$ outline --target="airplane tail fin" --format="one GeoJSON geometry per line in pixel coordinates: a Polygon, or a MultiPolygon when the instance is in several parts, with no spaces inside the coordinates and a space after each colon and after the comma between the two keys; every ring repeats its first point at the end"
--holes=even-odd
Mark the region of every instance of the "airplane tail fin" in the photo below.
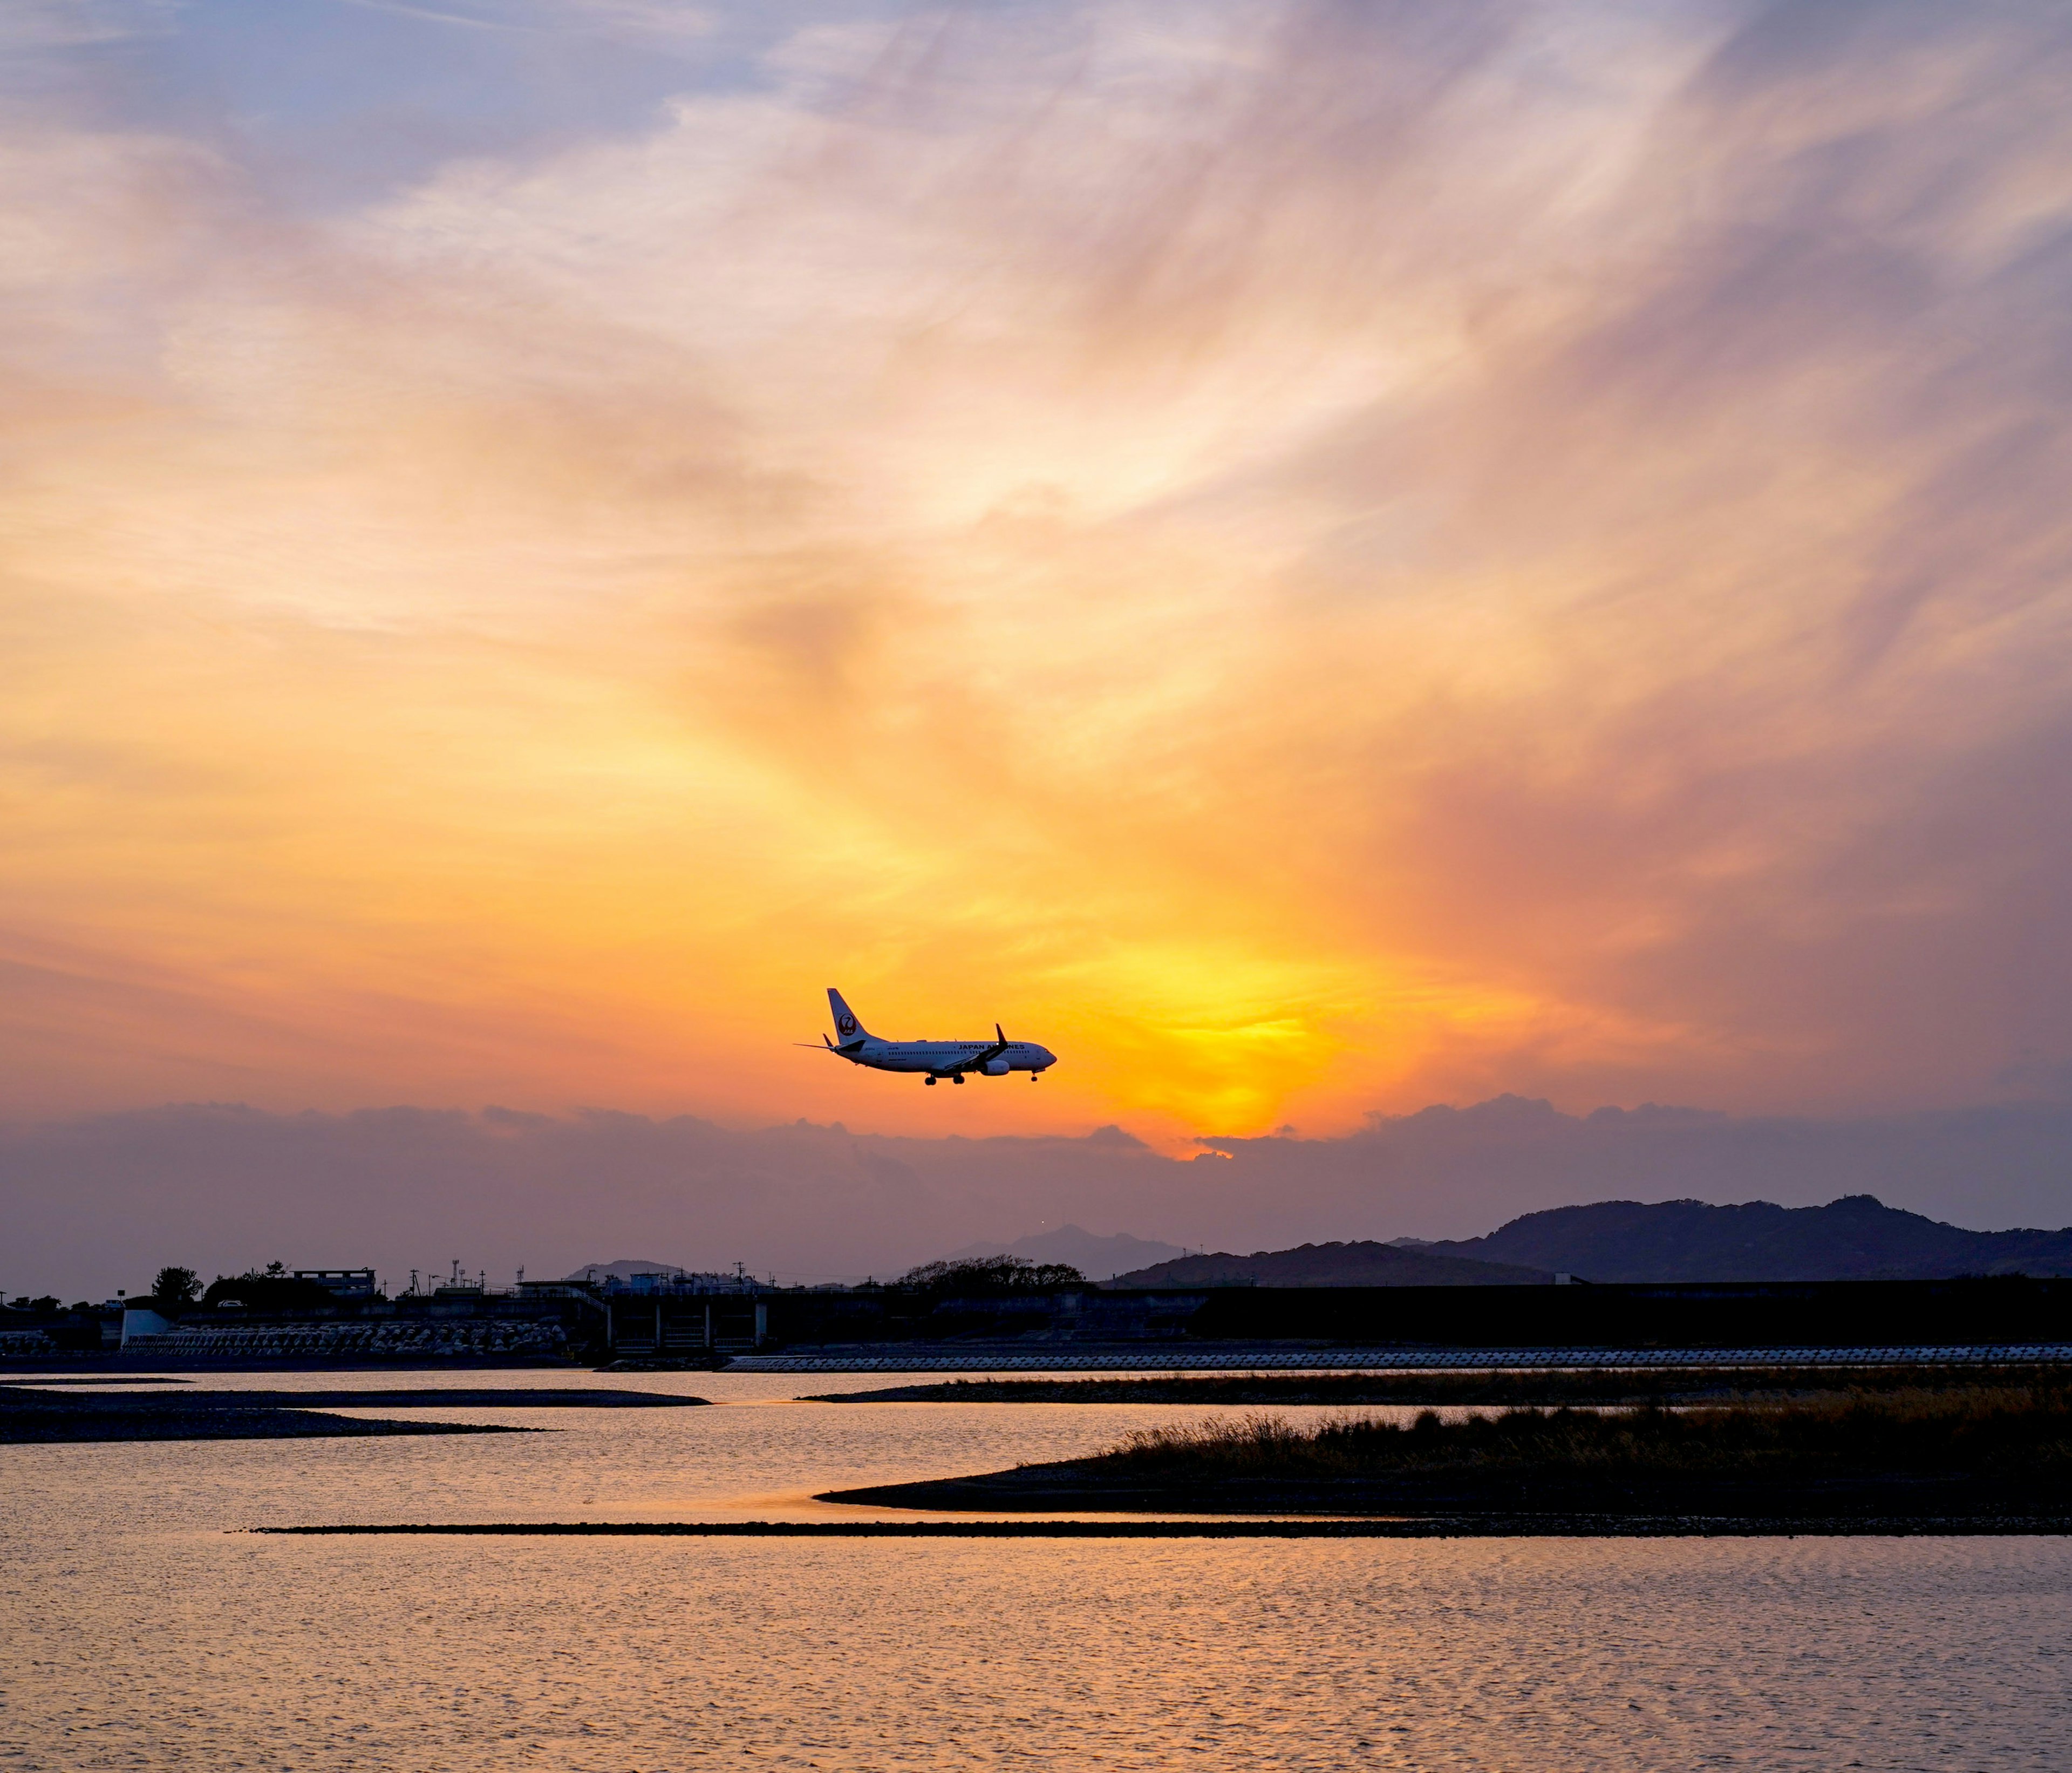
{"type": "Polygon", "coordinates": [[[828,987],[828,994],[836,1031],[836,1044],[838,1050],[854,1046],[868,1038],[866,1031],[837,989],[828,987]]]}

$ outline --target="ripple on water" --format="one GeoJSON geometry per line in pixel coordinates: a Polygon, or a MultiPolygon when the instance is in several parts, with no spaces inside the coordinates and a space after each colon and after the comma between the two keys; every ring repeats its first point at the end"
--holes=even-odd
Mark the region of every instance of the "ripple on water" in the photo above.
{"type": "MultiPolygon", "coordinates": [[[[450,1413],[561,1430],[526,1438],[0,1449],[0,1767],[660,1770],[734,1762],[824,1768],[1092,1766],[1117,1768],[2062,1768],[2072,1764],[2066,1645],[2072,1618],[2072,1543],[2060,1540],[1242,1542],[277,1540],[226,1532],[239,1525],[325,1520],[729,1517],[816,1512],[812,1491],[1067,1456],[1181,1412],[1162,1406],[795,1405],[691,1411],[450,1413]]],[[[634,1375],[625,1384],[750,1401],[788,1396],[793,1378],[634,1375]]],[[[382,1376],[260,1376],[239,1387],[393,1383],[382,1376]]],[[[566,1384],[565,1373],[496,1376],[566,1384]]]]}

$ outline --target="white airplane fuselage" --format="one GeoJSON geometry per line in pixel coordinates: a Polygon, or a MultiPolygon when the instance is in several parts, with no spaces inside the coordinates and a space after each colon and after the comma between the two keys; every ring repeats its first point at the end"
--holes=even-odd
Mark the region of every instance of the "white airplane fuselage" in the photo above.
{"type": "Polygon", "coordinates": [[[824,1040],[824,1047],[854,1064],[887,1072],[920,1074],[931,1084],[944,1077],[960,1085],[967,1075],[1001,1076],[1025,1071],[1034,1079],[1057,1062],[1054,1054],[1038,1043],[1008,1040],[997,1026],[994,1041],[890,1040],[873,1035],[865,1030],[836,989],[828,990],[837,1035],[833,1041],[824,1040]]]}

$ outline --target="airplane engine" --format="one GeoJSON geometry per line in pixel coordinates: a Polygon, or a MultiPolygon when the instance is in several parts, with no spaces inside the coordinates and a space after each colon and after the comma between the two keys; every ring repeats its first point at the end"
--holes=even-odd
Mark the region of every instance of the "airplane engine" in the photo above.
{"type": "Polygon", "coordinates": [[[1008,1074],[1011,1068],[1005,1057],[998,1057],[986,1062],[982,1068],[985,1075],[990,1076],[1002,1076],[1008,1074]]]}

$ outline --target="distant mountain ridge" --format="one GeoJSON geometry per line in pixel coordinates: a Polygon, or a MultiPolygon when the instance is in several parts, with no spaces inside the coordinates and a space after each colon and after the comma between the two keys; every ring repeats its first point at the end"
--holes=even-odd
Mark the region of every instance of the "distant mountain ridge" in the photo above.
{"type": "Polygon", "coordinates": [[[678,1264],[621,1258],[612,1261],[583,1265],[562,1278],[568,1281],[601,1281],[608,1277],[623,1282],[630,1281],[634,1275],[657,1273],[672,1275],[692,1272],[678,1264]]]}
{"type": "Polygon", "coordinates": [[[1039,1263],[1063,1263],[1075,1268],[1090,1280],[1100,1281],[1125,1270],[1184,1256],[1181,1245],[1119,1233],[1103,1236],[1089,1232],[1074,1223],[1052,1230],[1031,1234],[1009,1243],[977,1241],[949,1253],[944,1260],[954,1261],[1004,1255],[1019,1257],[1039,1263]]]}
{"type": "Polygon", "coordinates": [[[1823,1206],[1789,1208],[1762,1201],[1723,1206],[1688,1199],[1656,1203],[1610,1201],[1548,1210],[1521,1216],[1481,1238],[1432,1243],[1418,1253],[1540,1267],[1603,1282],[1937,1278],[1968,1274],[2023,1273],[2035,1276],[2072,1276],[2072,1229],[1973,1232],[1886,1205],[1868,1194],[1843,1196],[1823,1206]]]}
{"type": "Polygon", "coordinates": [[[1120,1286],[1185,1286],[1249,1284],[1264,1287],[1536,1285],[1552,1281],[1554,1274],[1543,1269],[1455,1256],[1447,1250],[1406,1249],[1377,1241],[1308,1244],[1280,1252],[1259,1252],[1245,1257],[1226,1253],[1184,1257],[1116,1277],[1112,1284],[1120,1286]]]}
{"type": "MultiPolygon", "coordinates": [[[[1968,1231],[1857,1193],[1819,1206],[1791,1208],[1763,1201],[1720,1205],[1694,1199],[1603,1201],[1528,1213],[1482,1236],[1466,1240],[1330,1242],[1275,1251],[1184,1255],[1174,1245],[1120,1234],[1099,1236],[1073,1224],[1006,1243],[975,1243],[950,1254],[950,1260],[1005,1253],[1070,1264],[1096,1281],[1112,1273],[1117,1286],[1379,1286],[1546,1284],[1559,1272],[1597,1282],[1638,1282],[1939,1278],[1979,1273],[2072,1277],[2072,1228],[1968,1231]]],[[[580,1268],[572,1277],[673,1271],[673,1264],[622,1261],[580,1268]]]]}

